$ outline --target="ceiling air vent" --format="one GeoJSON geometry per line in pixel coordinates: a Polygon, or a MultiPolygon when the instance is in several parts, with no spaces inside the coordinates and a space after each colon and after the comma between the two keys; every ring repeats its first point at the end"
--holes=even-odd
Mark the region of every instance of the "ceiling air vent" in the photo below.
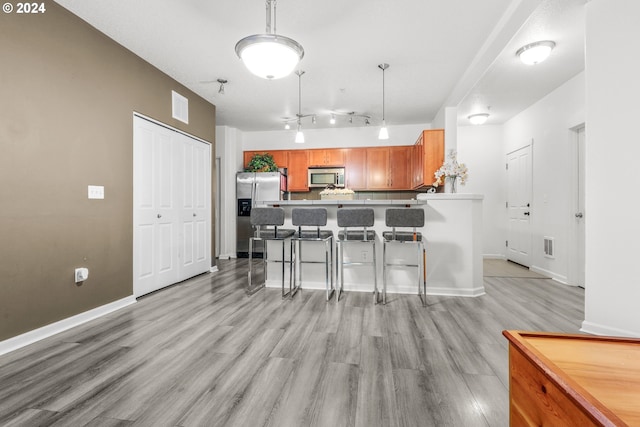
{"type": "Polygon", "coordinates": [[[188,99],[174,91],[172,91],[172,117],[185,123],[188,124],[188,99]]]}
{"type": "Polygon", "coordinates": [[[545,257],[550,258],[554,258],[554,238],[545,236],[544,239],[544,253],[545,257]]]}

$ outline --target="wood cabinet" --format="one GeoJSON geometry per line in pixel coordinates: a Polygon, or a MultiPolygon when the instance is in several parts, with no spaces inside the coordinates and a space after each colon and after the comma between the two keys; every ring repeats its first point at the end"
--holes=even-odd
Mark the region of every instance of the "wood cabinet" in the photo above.
{"type": "Polygon", "coordinates": [[[309,150],[291,150],[288,154],[288,191],[292,192],[309,191],[308,180],[309,154],[309,150]]]}
{"type": "Polygon", "coordinates": [[[350,189],[355,190],[363,190],[367,189],[367,182],[366,169],[367,165],[366,161],[367,157],[367,148],[352,148],[346,150],[345,157],[345,186],[350,189]]]}
{"type": "Polygon", "coordinates": [[[412,164],[411,177],[412,188],[415,189],[426,186],[431,186],[435,180],[434,174],[442,165],[444,161],[444,129],[437,129],[435,130],[424,130],[420,135],[414,146],[417,147],[414,152],[412,164]]]}
{"type": "Polygon", "coordinates": [[[244,151],[243,156],[243,164],[246,169],[250,161],[255,154],[271,154],[278,168],[288,167],[288,150],[272,150],[268,151],[244,151]]]}
{"type": "Polygon", "coordinates": [[[345,166],[345,159],[346,149],[314,149],[309,151],[309,166],[345,166]]]}
{"type": "Polygon", "coordinates": [[[279,167],[286,167],[288,171],[288,191],[298,192],[309,191],[308,180],[308,167],[326,167],[345,166],[345,186],[350,189],[364,191],[410,190],[432,185],[434,181],[434,173],[444,163],[444,129],[424,130],[413,146],[393,146],[350,148],[295,150],[244,151],[244,166],[246,167],[254,154],[270,153],[279,167]]]}
{"type": "Polygon", "coordinates": [[[410,157],[413,146],[391,146],[389,147],[383,147],[369,148],[367,151],[367,160],[366,165],[367,177],[366,188],[370,190],[405,190],[410,188],[409,179],[411,166],[410,157]]]}
{"type": "Polygon", "coordinates": [[[384,190],[389,188],[389,147],[377,147],[367,149],[366,156],[366,188],[369,190],[384,190]]]}
{"type": "Polygon", "coordinates": [[[411,154],[412,154],[413,146],[394,146],[389,148],[389,188],[393,190],[405,190],[410,188],[411,154]]]}
{"type": "Polygon", "coordinates": [[[510,426],[623,426],[640,425],[640,340],[629,338],[603,337],[549,333],[537,333],[517,331],[504,331],[503,335],[509,340],[509,374],[510,426]]]}

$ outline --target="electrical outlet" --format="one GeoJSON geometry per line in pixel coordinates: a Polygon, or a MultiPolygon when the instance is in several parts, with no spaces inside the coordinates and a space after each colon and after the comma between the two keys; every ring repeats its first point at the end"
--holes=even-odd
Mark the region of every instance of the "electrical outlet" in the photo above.
{"type": "Polygon", "coordinates": [[[368,253],[368,251],[362,251],[362,257],[361,255],[362,261],[367,261],[368,253]]]}
{"type": "Polygon", "coordinates": [[[88,278],[89,272],[88,268],[76,268],[75,271],[75,282],[78,283],[83,282],[88,278]]]}

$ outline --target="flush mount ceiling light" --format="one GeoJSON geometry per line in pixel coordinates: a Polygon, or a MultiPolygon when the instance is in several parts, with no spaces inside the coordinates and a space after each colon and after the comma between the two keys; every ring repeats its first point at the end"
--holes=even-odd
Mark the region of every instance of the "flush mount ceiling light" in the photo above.
{"type": "Polygon", "coordinates": [[[516,54],[524,64],[529,65],[534,65],[546,60],[555,46],[555,42],[551,41],[539,41],[524,46],[517,50],[516,54]]]}
{"type": "Polygon", "coordinates": [[[279,79],[290,74],[304,55],[304,49],[299,43],[290,38],[276,34],[276,0],[266,0],[266,34],[257,34],[246,37],[240,40],[235,47],[236,54],[241,58],[245,65],[253,74],[266,79],[279,79]],[[273,32],[271,24],[273,20],[273,32]]]}
{"type": "Polygon", "coordinates": [[[469,121],[474,125],[480,125],[484,124],[487,120],[490,114],[486,113],[479,113],[477,114],[473,114],[468,116],[469,121]]]}
{"type": "Polygon", "coordinates": [[[388,130],[386,126],[385,115],[385,70],[389,68],[389,64],[385,63],[377,65],[382,71],[382,102],[382,126],[379,132],[378,139],[383,140],[389,139],[388,130]]]}

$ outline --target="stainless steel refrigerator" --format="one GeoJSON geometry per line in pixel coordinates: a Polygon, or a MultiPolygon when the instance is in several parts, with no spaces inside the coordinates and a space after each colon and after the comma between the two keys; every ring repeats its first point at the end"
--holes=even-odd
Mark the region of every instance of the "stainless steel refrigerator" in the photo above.
{"type": "MultiPolygon", "coordinates": [[[[248,241],[251,236],[253,231],[250,221],[251,207],[264,204],[264,202],[282,200],[284,193],[287,189],[286,179],[286,175],[281,172],[238,172],[236,179],[237,217],[236,225],[237,257],[248,257],[248,241]]],[[[254,257],[262,257],[262,248],[259,244],[255,246],[254,251],[254,257]]]]}

